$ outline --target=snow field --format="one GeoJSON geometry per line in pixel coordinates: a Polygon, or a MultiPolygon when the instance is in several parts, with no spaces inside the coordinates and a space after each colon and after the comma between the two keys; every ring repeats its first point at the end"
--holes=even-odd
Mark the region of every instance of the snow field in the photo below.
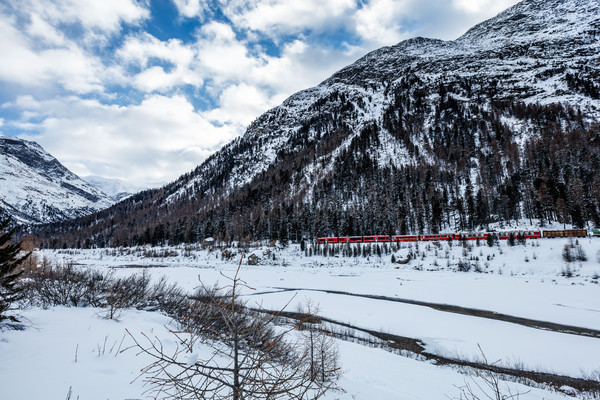
{"type": "MultiPolygon", "coordinates": [[[[423,341],[428,352],[448,357],[478,361],[481,357],[478,345],[480,345],[489,360],[501,360],[500,365],[511,367],[520,366],[527,370],[548,372],[571,376],[580,376],[581,370],[591,371],[597,368],[600,357],[600,339],[546,331],[505,322],[438,311],[427,307],[340,295],[313,292],[300,291],[287,308],[294,310],[308,299],[319,306],[319,315],[359,327],[411,338],[417,338],[423,341]]],[[[292,292],[281,293],[253,296],[248,305],[256,303],[269,310],[278,310],[285,306],[293,296],[292,292]]]]}
{"type": "Polygon", "coordinates": [[[92,308],[73,308],[57,307],[46,310],[34,309],[23,312],[24,322],[30,326],[24,331],[0,331],[0,383],[2,399],[66,399],[71,392],[71,399],[140,399],[144,390],[143,381],[139,379],[132,383],[139,374],[140,369],[150,363],[149,359],[137,354],[135,349],[119,352],[133,344],[125,329],[137,336],[142,332],[161,335],[168,340],[164,326],[169,323],[169,318],[159,314],[132,310],[122,312],[122,322],[104,319],[105,310],[92,308]]]}
{"type": "MultiPolygon", "coordinates": [[[[404,265],[391,264],[391,255],[363,257],[306,257],[297,244],[282,248],[249,249],[261,258],[258,266],[243,265],[240,276],[255,290],[244,290],[248,305],[275,309],[287,304],[286,311],[295,311],[298,304],[310,299],[325,317],[378,331],[420,339],[430,353],[479,360],[479,343],[490,361],[500,360],[506,365],[557,373],[577,377],[600,368],[600,339],[541,330],[501,321],[437,311],[427,307],[316,291],[331,290],[417,300],[493,311],[514,316],[600,330],[600,287],[598,283],[600,238],[578,239],[589,260],[569,264],[570,277],[564,273],[567,267],[561,256],[563,247],[570,242],[563,239],[528,241],[526,245],[510,247],[504,242],[491,248],[483,244],[466,249],[455,242],[451,248],[445,243],[406,247],[402,252],[418,253],[419,257],[404,265]],[[483,272],[456,272],[458,260],[474,261],[476,256],[483,272]]],[[[142,325],[139,330],[159,332],[168,321],[158,314],[125,311],[120,323],[99,319],[91,309],[27,310],[27,318],[42,320],[37,324],[39,330],[0,333],[0,358],[14,359],[23,358],[19,368],[10,374],[0,368],[0,383],[7,382],[16,398],[36,398],[19,394],[19,377],[26,373],[43,375],[55,369],[67,371],[55,382],[41,381],[53,386],[56,394],[64,398],[71,385],[74,394],[85,393],[84,389],[68,381],[86,382],[84,370],[103,379],[128,377],[111,386],[118,395],[107,395],[100,398],[128,398],[120,394],[140,391],[130,398],[140,398],[143,388],[139,381],[125,388],[145,363],[124,353],[109,359],[120,364],[116,367],[101,357],[85,363],[81,352],[85,345],[93,350],[109,335],[108,342],[122,338],[125,327],[142,325]],[[50,350],[44,345],[27,346],[29,342],[46,343],[54,334],[53,325],[79,325],[72,336],[66,335],[50,350]],[[73,356],[79,342],[81,378],[74,374],[73,356]],[[67,322],[52,322],[46,315],[64,315],[67,322]],[[85,341],[76,336],[76,331],[85,336],[91,332],[99,333],[85,341]],[[37,362],[38,358],[58,360],[52,365],[37,362]],[[27,340],[15,338],[19,335],[30,335],[27,340]]],[[[458,373],[455,368],[439,366],[390,353],[384,350],[338,340],[344,374],[339,384],[348,392],[328,394],[327,399],[428,399],[458,397],[458,388],[469,377],[458,373]]],[[[199,285],[199,279],[210,287],[214,282],[228,284],[223,275],[233,276],[239,260],[238,255],[228,260],[222,258],[220,250],[187,248],[183,247],[160,248],[43,251],[38,255],[51,263],[73,263],[83,268],[111,268],[118,277],[146,270],[155,280],[164,275],[189,291],[199,285]]],[[[540,389],[533,389],[522,399],[565,398],[561,394],[540,389]]],[[[531,389],[508,383],[522,392],[531,389]]]]}
{"type": "MultiPolygon", "coordinates": [[[[124,329],[128,329],[137,339],[143,339],[142,332],[153,338],[157,337],[168,348],[173,346],[173,337],[167,330],[169,319],[157,313],[129,310],[123,312],[119,321],[102,319],[103,310],[91,308],[71,308],[57,307],[46,310],[36,309],[24,311],[23,315],[31,325],[26,331],[0,331],[0,384],[2,388],[2,399],[20,400],[39,399],[64,399],[71,393],[71,399],[111,400],[148,398],[142,393],[147,389],[142,378],[135,380],[141,368],[151,363],[149,359],[132,348],[123,352],[118,351],[134,344],[124,329]]],[[[424,400],[459,397],[457,386],[462,386],[469,377],[447,367],[438,367],[429,363],[399,356],[380,349],[337,340],[339,348],[343,375],[339,383],[344,392],[331,392],[326,395],[325,400],[353,400],[357,399],[400,400],[424,400]]],[[[565,399],[564,395],[510,382],[511,391],[528,392],[526,399],[565,399]]],[[[199,352],[207,351],[200,347],[199,352]]]]}

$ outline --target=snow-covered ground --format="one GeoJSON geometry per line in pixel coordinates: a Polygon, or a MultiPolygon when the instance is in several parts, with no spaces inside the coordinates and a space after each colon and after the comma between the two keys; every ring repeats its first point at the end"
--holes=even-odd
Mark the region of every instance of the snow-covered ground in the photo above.
{"type": "MultiPolygon", "coordinates": [[[[479,359],[479,344],[490,361],[501,360],[501,364],[577,377],[600,369],[600,338],[553,331],[495,319],[445,311],[425,305],[394,301],[403,300],[452,305],[495,312],[511,316],[600,331],[599,238],[577,240],[588,260],[566,264],[562,257],[564,246],[571,243],[565,239],[543,239],[512,247],[505,242],[490,248],[485,243],[465,249],[458,243],[408,245],[394,253],[398,260],[410,253],[420,255],[406,264],[391,264],[391,251],[368,257],[307,257],[296,244],[283,248],[266,247],[248,250],[259,257],[259,265],[247,265],[245,257],[241,276],[255,290],[245,289],[245,298],[251,306],[278,309],[285,305],[290,312],[309,299],[318,306],[322,316],[357,327],[421,340],[428,353],[454,358],[479,359]],[[470,272],[457,272],[458,261],[471,262],[470,272]],[[378,295],[386,298],[376,299],[357,295],[378,295]],[[346,293],[326,293],[323,289],[346,293]]],[[[157,313],[128,310],[122,314],[119,322],[101,319],[102,311],[97,309],[53,308],[48,310],[31,309],[23,312],[31,327],[25,331],[0,331],[0,385],[11,399],[64,398],[71,387],[72,398],[91,399],[144,398],[142,381],[131,382],[149,361],[131,351],[120,353],[115,350],[131,342],[124,331],[152,333],[167,340],[169,319],[157,313]]],[[[453,367],[441,367],[415,357],[404,357],[385,350],[337,340],[344,374],[339,384],[347,393],[330,393],[328,399],[434,399],[459,396],[458,388],[468,377],[453,367]]],[[[175,248],[156,248],[44,251],[39,255],[52,263],[74,263],[83,268],[110,268],[118,275],[127,275],[145,269],[156,279],[164,275],[188,290],[198,286],[199,280],[209,285],[234,274],[242,249],[234,248],[230,260],[224,259],[222,249],[199,249],[184,246],[175,248]]],[[[549,399],[566,398],[563,394],[544,389],[525,387],[510,381],[513,392],[532,390],[520,398],[549,399]]]]}

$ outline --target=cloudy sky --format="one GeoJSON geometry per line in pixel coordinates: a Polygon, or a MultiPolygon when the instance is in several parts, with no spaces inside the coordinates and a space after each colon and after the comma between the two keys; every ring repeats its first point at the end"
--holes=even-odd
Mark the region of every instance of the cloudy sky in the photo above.
{"type": "Polygon", "coordinates": [[[277,105],[294,92],[316,85],[336,71],[370,51],[415,36],[453,40],[473,25],[493,16],[518,0],[122,0],[1,0],[0,6],[0,134],[36,141],[76,174],[122,179],[132,184],[148,187],[161,185],[192,169],[221,146],[244,132],[247,125],[263,112],[277,105]]]}

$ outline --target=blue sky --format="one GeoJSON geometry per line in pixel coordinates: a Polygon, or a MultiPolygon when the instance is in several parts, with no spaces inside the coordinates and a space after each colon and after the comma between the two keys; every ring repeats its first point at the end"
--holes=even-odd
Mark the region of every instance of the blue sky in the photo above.
{"type": "Polygon", "coordinates": [[[0,134],[35,140],[76,174],[121,179],[133,185],[148,187],[161,185],[192,169],[220,147],[245,131],[246,126],[263,112],[277,105],[297,91],[316,85],[336,71],[374,49],[416,36],[453,40],[469,28],[517,2],[513,0],[301,0],[3,0],[0,6],[0,134]]]}

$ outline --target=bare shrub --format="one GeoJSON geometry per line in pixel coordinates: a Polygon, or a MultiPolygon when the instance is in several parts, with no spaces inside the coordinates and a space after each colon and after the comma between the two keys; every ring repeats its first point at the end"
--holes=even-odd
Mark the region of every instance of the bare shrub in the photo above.
{"type": "Polygon", "coordinates": [[[564,247],[562,253],[563,260],[568,263],[578,261],[587,261],[587,256],[585,252],[581,246],[578,241],[573,242],[572,238],[564,247]]]}
{"type": "Polygon", "coordinates": [[[90,306],[101,307],[103,302],[103,293],[107,292],[109,276],[98,271],[87,270],[83,271],[76,268],[72,264],[62,267],[43,267],[29,273],[24,280],[24,287],[27,301],[31,304],[43,307],[58,306],[58,305],[80,307],[90,306]]]}
{"type": "Polygon", "coordinates": [[[115,279],[111,276],[107,279],[106,292],[100,296],[101,302],[106,303],[99,305],[108,309],[106,317],[110,319],[115,319],[118,317],[120,310],[142,304],[146,298],[146,294],[150,281],[148,274],[144,271],[144,273],[132,275],[128,277],[115,279]]]}
{"type": "Polygon", "coordinates": [[[574,262],[576,259],[571,247],[567,244],[566,243],[563,249],[562,254],[563,261],[565,261],[567,263],[574,262]]]}
{"type": "Polygon", "coordinates": [[[576,249],[576,257],[577,261],[582,261],[580,262],[587,261],[587,256],[585,252],[581,246],[577,244],[576,249]]]}
{"type": "Polygon", "coordinates": [[[185,307],[187,294],[174,284],[168,284],[167,279],[162,276],[156,283],[151,284],[149,274],[145,271],[126,277],[118,278],[111,272],[103,272],[96,270],[80,269],[71,264],[64,266],[47,266],[25,271],[23,283],[26,305],[33,305],[45,308],[55,306],[84,307],[90,306],[107,309],[106,317],[112,319],[117,318],[120,310],[132,307],[149,310],[161,310],[170,315],[176,315],[185,307]]]}
{"type": "Polygon", "coordinates": [[[182,318],[183,329],[172,333],[176,337],[174,350],[168,351],[158,339],[143,334],[143,343],[130,334],[135,343],[134,347],[152,358],[154,362],[142,369],[141,374],[150,386],[148,393],[155,398],[250,399],[319,399],[328,389],[335,388],[337,365],[337,360],[327,348],[328,371],[322,371],[319,366],[323,365],[310,356],[320,352],[319,341],[314,341],[312,347],[308,346],[302,335],[298,335],[294,327],[273,329],[273,323],[278,314],[256,312],[249,309],[238,298],[239,288],[248,286],[239,278],[241,260],[237,271],[227,287],[222,288],[201,286],[192,299],[190,313],[182,318]],[[201,352],[200,345],[210,350],[201,352]]]}

